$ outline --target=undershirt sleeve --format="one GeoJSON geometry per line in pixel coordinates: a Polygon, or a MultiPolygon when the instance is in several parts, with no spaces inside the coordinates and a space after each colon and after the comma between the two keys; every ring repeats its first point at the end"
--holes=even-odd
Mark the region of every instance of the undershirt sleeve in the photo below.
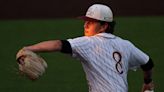
{"type": "Polygon", "coordinates": [[[68,54],[72,54],[72,49],[70,44],[69,41],[65,40],[61,40],[62,44],[62,47],[61,52],[64,53],[68,54]]]}

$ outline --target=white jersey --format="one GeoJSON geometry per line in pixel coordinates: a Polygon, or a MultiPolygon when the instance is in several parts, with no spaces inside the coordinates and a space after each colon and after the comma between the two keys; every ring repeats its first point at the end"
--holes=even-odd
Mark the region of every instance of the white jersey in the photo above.
{"type": "Polygon", "coordinates": [[[73,57],[79,58],[83,66],[83,68],[86,74],[86,77],[88,81],[89,88],[89,92],[128,92],[127,74],[129,69],[132,68],[132,69],[138,67],[143,64],[147,63],[149,57],[144,53],[135,47],[133,44],[126,40],[124,40],[114,35],[107,33],[101,33],[94,36],[87,37],[87,36],[80,37],[73,39],[68,39],[71,45],[72,49],[73,57]]]}

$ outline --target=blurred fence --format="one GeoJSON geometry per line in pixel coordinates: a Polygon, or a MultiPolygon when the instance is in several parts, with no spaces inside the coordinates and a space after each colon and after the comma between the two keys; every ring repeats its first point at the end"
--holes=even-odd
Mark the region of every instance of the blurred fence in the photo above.
{"type": "Polygon", "coordinates": [[[25,19],[32,18],[57,18],[70,17],[74,17],[85,14],[86,11],[88,7],[94,3],[102,3],[111,6],[115,16],[124,16],[148,15],[164,15],[164,0],[0,0],[0,19],[18,19],[27,18],[25,19]]]}

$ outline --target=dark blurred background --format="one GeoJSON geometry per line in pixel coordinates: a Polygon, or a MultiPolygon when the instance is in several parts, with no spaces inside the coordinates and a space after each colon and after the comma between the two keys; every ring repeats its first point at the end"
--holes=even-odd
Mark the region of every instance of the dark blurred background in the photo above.
{"type": "Polygon", "coordinates": [[[37,18],[41,19],[46,18],[67,18],[74,17],[85,14],[86,11],[88,7],[94,3],[102,3],[111,6],[115,16],[127,16],[150,15],[148,16],[155,15],[164,15],[164,0],[0,0],[0,19],[26,19],[37,18]]]}

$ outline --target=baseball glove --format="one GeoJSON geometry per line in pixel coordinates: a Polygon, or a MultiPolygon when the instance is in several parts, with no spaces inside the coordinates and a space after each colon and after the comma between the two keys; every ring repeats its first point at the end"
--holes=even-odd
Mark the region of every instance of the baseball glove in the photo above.
{"type": "Polygon", "coordinates": [[[47,69],[47,64],[45,60],[41,57],[35,53],[31,51],[22,49],[23,50],[21,50],[17,53],[16,58],[19,68],[20,73],[28,77],[29,79],[34,80],[38,79],[45,71],[46,67],[47,69]]]}

